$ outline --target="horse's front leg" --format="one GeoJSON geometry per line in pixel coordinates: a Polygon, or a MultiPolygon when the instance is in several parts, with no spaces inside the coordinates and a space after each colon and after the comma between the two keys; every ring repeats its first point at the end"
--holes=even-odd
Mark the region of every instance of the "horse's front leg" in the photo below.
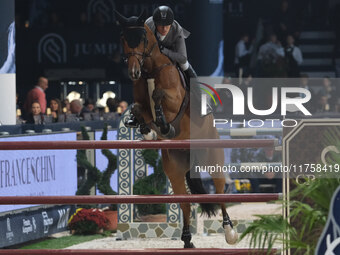
{"type": "MultiPolygon", "coordinates": [[[[165,173],[168,177],[175,195],[188,194],[185,183],[185,176],[186,170],[189,166],[188,162],[190,161],[185,158],[185,153],[175,150],[166,150],[162,149],[162,157],[163,169],[165,173]]],[[[184,248],[196,248],[191,241],[192,236],[190,232],[190,218],[191,212],[190,203],[180,203],[180,206],[183,213],[183,227],[182,232],[181,239],[184,243],[184,248]]]]}
{"type": "Polygon", "coordinates": [[[141,132],[146,140],[153,140],[157,139],[157,135],[155,131],[151,130],[148,124],[152,121],[152,116],[150,106],[150,102],[148,92],[147,83],[145,79],[140,78],[140,79],[134,82],[133,87],[133,93],[135,102],[131,109],[132,116],[136,119],[141,132]]]}
{"type": "Polygon", "coordinates": [[[137,120],[138,121],[141,134],[145,135],[151,132],[151,130],[148,125],[147,125],[143,116],[143,107],[141,104],[137,103],[136,103],[132,106],[131,111],[131,113],[134,115],[137,120]]]}
{"type": "Polygon", "coordinates": [[[162,105],[162,100],[164,99],[165,95],[165,94],[164,90],[157,88],[156,88],[153,93],[152,97],[155,103],[155,105],[156,125],[160,128],[161,133],[164,138],[171,139],[175,137],[175,130],[173,126],[169,123],[166,121],[162,105]]]}

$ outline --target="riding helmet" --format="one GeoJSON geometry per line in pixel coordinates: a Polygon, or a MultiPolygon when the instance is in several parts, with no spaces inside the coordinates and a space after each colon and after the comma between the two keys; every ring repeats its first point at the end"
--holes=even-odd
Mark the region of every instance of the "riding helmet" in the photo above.
{"type": "Polygon", "coordinates": [[[158,25],[161,26],[167,26],[172,24],[174,20],[174,14],[170,7],[166,6],[160,6],[156,8],[153,14],[153,20],[156,26],[158,25]]]}

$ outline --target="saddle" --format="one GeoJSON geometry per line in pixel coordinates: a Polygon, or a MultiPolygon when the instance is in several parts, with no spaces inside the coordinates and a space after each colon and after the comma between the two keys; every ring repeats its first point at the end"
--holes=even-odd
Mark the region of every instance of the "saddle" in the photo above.
{"type": "Polygon", "coordinates": [[[178,70],[181,81],[181,83],[183,87],[186,91],[190,91],[189,90],[190,86],[189,88],[190,79],[188,79],[188,78],[182,70],[177,64],[176,66],[177,70],[178,70]]]}

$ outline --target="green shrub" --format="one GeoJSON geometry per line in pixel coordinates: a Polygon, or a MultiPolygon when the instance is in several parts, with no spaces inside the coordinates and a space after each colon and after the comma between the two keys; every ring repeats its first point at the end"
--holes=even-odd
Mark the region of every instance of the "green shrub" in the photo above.
{"type": "MultiPolygon", "coordinates": [[[[163,171],[162,162],[160,155],[158,154],[158,150],[143,150],[142,155],[145,161],[145,163],[151,165],[154,169],[154,173],[139,180],[134,184],[133,189],[133,193],[137,195],[159,195],[164,194],[165,189],[166,185],[166,177],[163,171]]],[[[139,215],[156,214],[162,214],[166,212],[166,204],[138,204],[137,207],[139,215]]]]}
{"type": "MultiPolygon", "coordinates": [[[[98,190],[105,195],[114,195],[118,194],[111,188],[110,181],[112,175],[117,168],[117,157],[108,149],[102,149],[101,151],[104,156],[108,159],[108,165],[106,169],[102,172],[88,161],[85,150],[77,150],[77,160],[78,166],[82,167],[87,169],[87,177],[79,186],[76,195],[89,195],[92,187],[97,186],[98,190]]],[[[108,131],[107,124],[105,124],[101,140],[107,140],[107,135],[108,131]]],[[[82,126],[82,132],[83,140],[89,140],[89,136],[85,128],[82,126]]],[[[112,204],[112,210],[117,210],[117,204],[112,204]]]]}

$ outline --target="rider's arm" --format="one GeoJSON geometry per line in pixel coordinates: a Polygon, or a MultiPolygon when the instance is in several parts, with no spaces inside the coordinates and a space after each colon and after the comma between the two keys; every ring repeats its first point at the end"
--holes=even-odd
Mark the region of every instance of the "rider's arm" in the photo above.
{"type": "Polygon", "coordinates": [[[162,51],[163,54],[167,56],[174,61],[180,64],[185,64],[187,60],[187,55],[185,41],[183,37],[184,36],[179,36],[175,42],[174,49],[174,51],[164,47],[164,48],[162,51]]]}

